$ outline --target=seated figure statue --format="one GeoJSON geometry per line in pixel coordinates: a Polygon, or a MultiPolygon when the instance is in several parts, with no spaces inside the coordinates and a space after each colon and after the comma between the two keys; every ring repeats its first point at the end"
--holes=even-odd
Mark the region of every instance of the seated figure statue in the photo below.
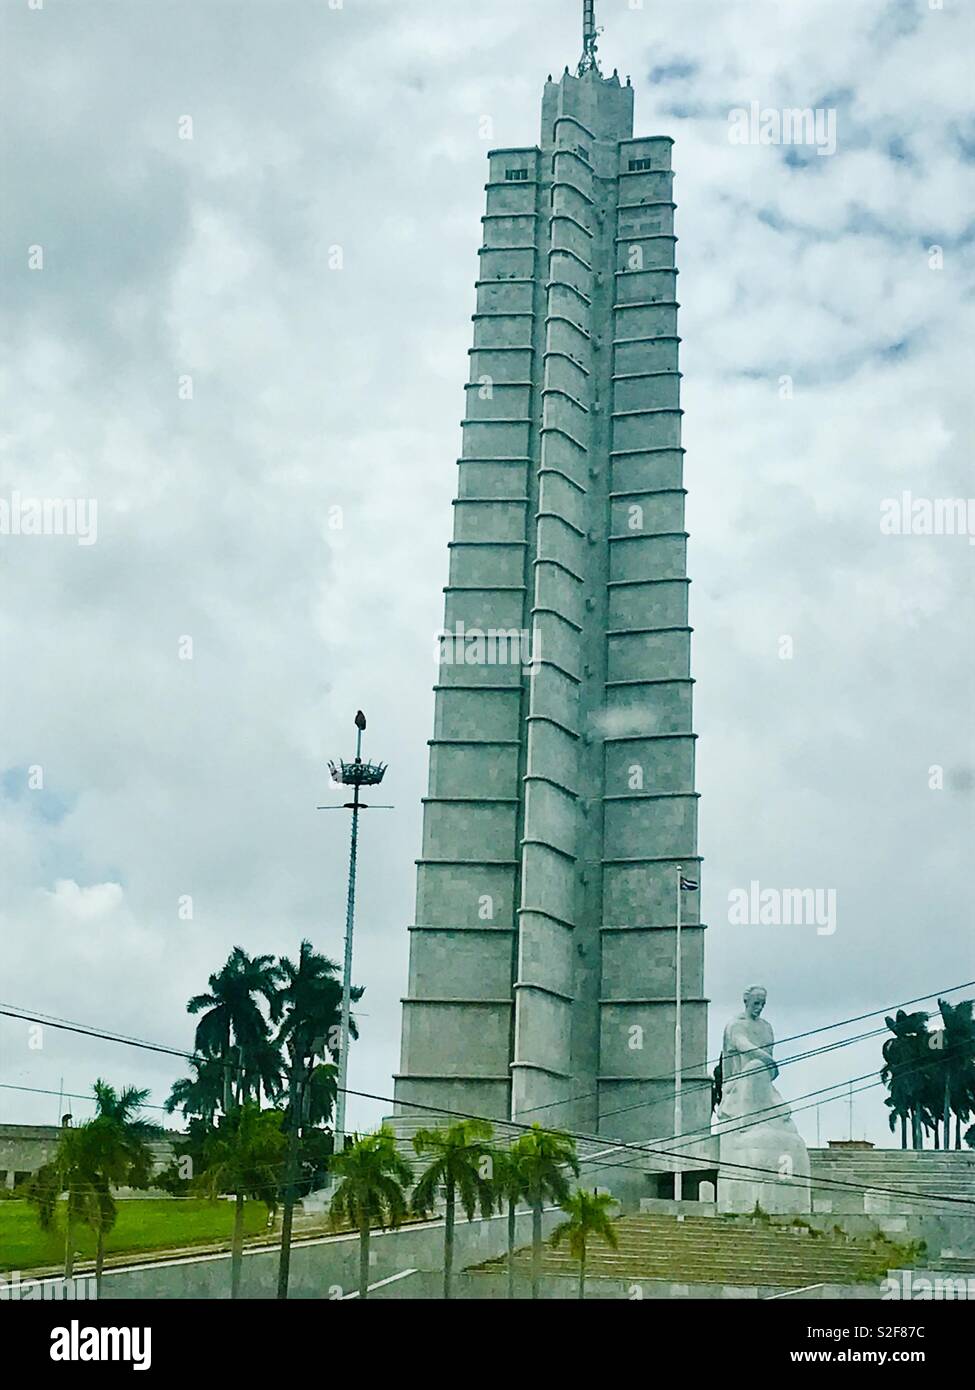
{"type": "Polygon", "coordinates": [[[720,1162],[717,1201],[719,1210],[731,1212],[752,1212],[757,1204],[766,1212],[801,1212],[810,1210],[809,1165],[807,1149],[791,1118],[790,1109],[773,1084],[779,1073],[773,1056],[774,1034],[768,1021],[761,1017],[768,994],[762,986],[751,986],[743,995],[745,1011],[729,1022],[724,1031],[721,1060],[721,1094],[716,1131],[719,1137],[720,1162]]]}

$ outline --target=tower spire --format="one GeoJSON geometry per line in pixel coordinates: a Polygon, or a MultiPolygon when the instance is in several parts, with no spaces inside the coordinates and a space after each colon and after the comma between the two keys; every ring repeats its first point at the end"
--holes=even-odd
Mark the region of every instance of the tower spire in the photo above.
{"type": "Polygon", "coordinates": [[[595,0],[584,0],[583,7],[583,53],[578,66],[577,73],[580,77],[591,71],[600,72],[597,54],[598,40],[598,32],[595,20],[595,0]]]}

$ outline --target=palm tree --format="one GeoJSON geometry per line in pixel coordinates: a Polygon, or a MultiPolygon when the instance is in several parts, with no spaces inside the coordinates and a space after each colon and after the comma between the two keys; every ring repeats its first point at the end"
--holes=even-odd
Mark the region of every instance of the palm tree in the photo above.
{"type": "Polygon", "coordinates": [[[570,1218],[558,1226],[552,1236],[552,1245],[556,1248],[567,1238],[570,1254],[579,1261],[579,1299],[585,1299],[586,1261],[588,1243],[593,1236],[600,1238],[614,1250],[619,1246],[611,1215],[611,1209],[619,1206],[609,1193],[600,1193],[594,1189],[591,1193],[583,1188],[577,1188],[561,1205],[570,1218]]]}
{"type": "Polygon", "coordinates": [[[225,1093],[225,1080],[230,1073],[218,1059],[198,1055],[189,1059],[194,1076],[179,1079],[173,1084],[170,1094],[164,1104],[164,1108],[170,1115],[180,1108],[185,1118],[200,1117],[205,1121],[208,1127],[212,1126],[216,1112],[221,1109],[225,1093]]]}
{"type": "Polygon", "coordinates": [[[111,1189],[121,1187],[146,1188],[150,1186],[154,1164],[150,1142],[164,1133],[161,1126],[145,1118],[140,1112],[149,1094],[148,1088],[125,1087],[118,1091],[98,1078],[93,1087],[96,1100],[96,1117],[80,1130],[84,1150],[82,1163],[87,1172],[90,1185],[85,1195],[84,1218],[96,1235],[96,1296],[100,1296],[104,1256],[105,1237],[115,1224],[117,1210],[111,1189]]]}
{"type": "Polygon", "coordinates": [[[578,1178],[579,1168],[574,1141],[562,1132],[545,1130],[535,1123],[530,1130],[520,1135],[511,1147],[523,1179],[524,1193],[532,1209],[532,1299],[539,1298],[542,1256],[542,1208],[546,1201],[565,1203],[570,1193],[566,1169],[578,1178]]]}
{"type": "MultiPolygon", "coordinates": [[[[324,1061],[341,1029],[342,990],[337,963],[314,951],[310,941],[302,940],[297,963],[282,957],[277,971],[281,986],[277,1003],[283,1018],[275,1041],[278,1049],[284,1048],[287,1058],[288,1094],[286,1121],[289,1142],[283,1197],[283,1213],[277,1298],[286,1299],[289,1279],[291,1242],[300,1141],[305,1127],[330,1118],[335,1096],[335,1068],[324,1061]]],[[[352,998],[361,999],[363,988],[353,988],[352,998]]],[[[358,1035],[350,1024],[350,1035],[358,1035]]]]}
{"type": "Polygon", "coordinates": [[[884,1102],[890,1108],[889,1123],[892,1132],[899,1119],[901,1127],[901,1146],[907,1148],[907,1120],[911,1122],[912,1148],[923,1148],[922,1123],[931,1123],[927,1101],[930,1085],[932,1058],[927,1027],[927,1015],[923,1011],[908,1015],[899,1009],[895,1018],[886,1017],[885,1021],[893,1036],[883,1044],[884,1065],[880,1077],[890,1091],[884,1102]]]}
{"type": "Polygon", "coordinates": [[[24,1185],[24,1195],[27,1201],[36,1207],[40,1226],[43,1231],[50,1231],[55,1228],[58,1205],[61,1197],[65,1196],[65,1235],[64,1280],[70,1279],[73,1274],[75,1248],[75,1229],[84,1219],[84,1194],[89,1181],[84,1167],[84,1155],[80,1129],[64,1126],[60,1131],[56,1150],[52,1159],[41,1167],[24,1185]]]}
{"type": "Polygon", "coordinates": [[[264,1202],[273,1209],[287,1140],[282,1131],[282,1111],[262,1110],[257,1103],[247,1102],[222,1118],[218,1127],[208,1137],[204,1144],[205,1171],[196,1181],[196,1186],[206,1191],[213,1201],[222,1193],[229,1192],[236,1198],[231,1253],[231,1298],[238,1298],[241,1282],[245,1205],[247,1198],[264,1202]]]}
{"type": "Polygon", "coordinates": [[[114,1225],[117,1213],[112,1189],[125,1187],[148,1188],[154,1168],[150,1140],[163,1132],[160,1127],[139,1114],[149,1090],[128,1086],[119,1091],[99,1079],[94,1084],[96,1116],[77,1128],[62,1127],[54,1159],[36,1174],[26,1195],[36,1204],[42,1229],[52,1229],[60,1196],[66,1193],[65,1279],[72,1277],[74,1260],[74,1233],[79,1223],[87,1224],[96,1235],[96,1295],[100,1296],[105,1252],[105,1237],[114,1225]]]}
{"type": "Polygon", "coordinates": [[[938,1003],[943,1025],[941,1060],[942,1068],[944,1148],[950,1148],[950,1129],[951,1113],[955,1114],[956,1120],[954,1148],[961,1149],[962,1123],[968,1119],[975,1107],[975,1020],[973,1016],[974,1003],[970,1000],[960,1002],[954,1006],[939,998],[938,1003]]]}
{"type": "Polygon", "coordinates": [[[268,1023],[258,1003],[261,998],[266,1002],[272,1023],[280,1017],[280,1003],[277,985],[280,970],[271,954],[251,958],[241,947],[234,947],[223,967],[209,978],[209,991],[190,998],[186,1010],[192,1014],[202,1013],[196,1031],[194,1049],[205,1057],[219,1060],[224,1069],[222,1108],[225,1115],[229,1113],[231,1104],[252,1098],[259,1100],[261,1067],[266,1064],[266,1048],[270,1035],[268,1023]]]}
{"type": "Polygon", "coordinates": [[[425,1214],[433,1210],[440,1187],[444,1188],[445,1202],[443,1297],[450,1299],[453,1267],[455,1208],[458,1197],[469,1222],[479,1206],[483,1216],[488,1217],[493,1209],[494,1192],[491,1180],[492,1156],[488,1145],[493,1136],[492,1126],[485,1119],[462,1119],[448,1127],[421,1128],[412,1136],[416,1155],[432,1155],[432,1160],[417,1182],[412,1201],[414,1211],[425,1214]]]}
{"type": "Polygon", "coordinates": [[[147,1147],[149,1142],[162,1136],[165,1132],[163,1127],[143,1116],[140,1112],[150,1092],[148,1088],[124,1087],[118,1092],[109,1084],[97,1078],[93,1087],[96,1103],[96,1119],[105,1120],[111,1123],[125,1139],[134,1161],[151,1163],[151,1154],[147,1147]]]}
{"type": "Polygon", "coordinates": [[[341,1180],[331,1200],[330,1211],[333,1228],[346,1224],[358,1229],[360,1241],[359,1294],[362,1299],[368,1297],[369,1274],[369,1244],[371,1228],[375,1223],[383,1229],[398,1227],[408,1214],[407,1190],[413,1179],[409,1165],[398,1151],[394,1131],[384,1124],[377,1132],[361,1137],[355,1136],[342,1153],[334,1155],[330,1168],[341,1180]]]}
{"type": "Polygon", "coordinates": [[[510,1148],[498,1147],[491,1152],[492,1170],[492,1182],[499,1211],[503,1204],[507,1204],[507,1256],[508,1298],[513,1299],[515,1295],[515,1265],[516,1211],[518,1202],[525,1196],[524,1184],[516,1153],[510,1148]]]}

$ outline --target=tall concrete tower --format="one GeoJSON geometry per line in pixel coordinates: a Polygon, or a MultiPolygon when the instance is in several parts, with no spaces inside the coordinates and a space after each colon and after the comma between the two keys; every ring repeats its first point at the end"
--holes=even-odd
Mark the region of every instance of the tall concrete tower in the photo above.
{"type": "MultiPolygon", "coordinates": [[[[398,1113],[416,1115],[416,1105],[563,1127],[621,1139],[673,1134],[677,868],[698,879],[697,811],[679,387],[673,184],[670,137],[633,137],[633,89],[600,73],[591,0],[585,6],[584,53],[576,72],[544,86],[540,146],[491,151],[446,604],[446,643],[437,695],[397,1089],[398,1113]],[[522,647],[503,636],[531,633],[531,663],[522,647]]],[[[708,1124],[703,944],[696,894],[687,894],[682,911],[684,1133],[708,1124]]]]}

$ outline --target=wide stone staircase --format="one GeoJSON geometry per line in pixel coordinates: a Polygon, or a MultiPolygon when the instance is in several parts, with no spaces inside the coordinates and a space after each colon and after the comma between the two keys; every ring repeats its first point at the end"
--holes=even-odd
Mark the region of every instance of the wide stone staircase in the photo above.
{"type": "MultiPolygon", "coordinates": [[[[593,1241],[587,1259],[587,1275],[625,1281],[657,1280],[687,1284],[724,1284],[733,1286],[799,1288],[820,1284],[874,1284],[885,1277],[889,1268],[899,1265],[903,1252],[895,1245],[879,1239],[845,1238],[833,1233],[813,1233],[806,1224],[784,1225],[737,1217],[677,1217],[657,1214],[623,1217],[615,1223],[619,1249],[613,1251],[605,1242],[593,1241]]],[[[543,1274],[578,1277],[578,1266],[565,1247],[555,1249],[546,1244],[543,1257],[543,1274]]],[[[515,1254],[518,1272],[528,1274],[532,1251],[525,1247],[515,1254]]],[[[505,1261],[493,1261],[472,1272],[498,1273],[505,1261]]]]}
{"type": "Polygon", "coordinates": [[[828,1149],[809,1150],[814,1204],[818,1211],[884,1213],[907,1215],[944,1214],[975,1215],[975,1152],[968,1150],[828,1149]]]}

